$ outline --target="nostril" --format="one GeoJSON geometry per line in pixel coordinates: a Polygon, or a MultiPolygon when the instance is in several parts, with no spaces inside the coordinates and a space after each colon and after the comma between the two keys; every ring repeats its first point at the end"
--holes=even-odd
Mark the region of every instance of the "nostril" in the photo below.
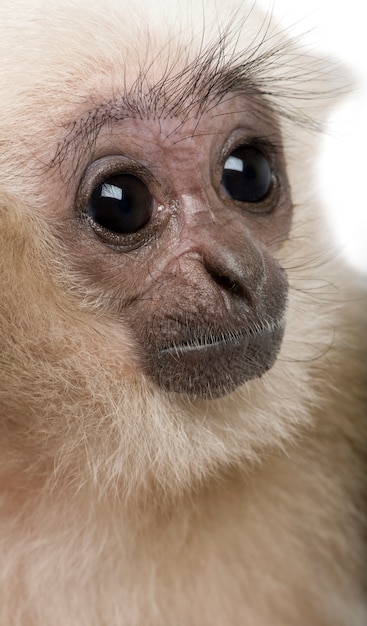
{"type": "Polygon", "coordinates": [[[242,299],[248,299],[248,295],[244,280],[244,277],[238,266],[234,267],[233,261],[230,268],[227,258],[227,263],[224,263],[222,258],[222,263],[212,261],[212,262],[205,258],[204,262],[204,266],[207,272],[214,282],[223,290],[232,295],[242,299]]]}
{"type": "Polygon", "coordinates": [[[260,294],[265,276],[264,260],[260,251],[250,242],[245,241],[245,243],[242,238],[238,247],[233,244],[226,246],[220,245],[203,248],[201,255],[201,262],[207,274],[222,292],[233,298],[246,302],[251,306],[255,306],[256,294],[260,294]]]}
{"type": "Polygon", "coordinates": [[[209,270],[209,273],[215,282],[221,287],[225,290],[241,298],[245,297],[245,292],[242,286],[235,280],[223,274],[217,273],[209,270]]]}

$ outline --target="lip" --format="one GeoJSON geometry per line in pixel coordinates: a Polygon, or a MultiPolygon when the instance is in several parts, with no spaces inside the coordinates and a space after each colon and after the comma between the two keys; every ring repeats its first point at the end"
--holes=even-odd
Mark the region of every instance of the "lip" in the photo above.
{"type": "Polygon", "coordinates": [[[186,328],[161,346],[153,345],[150,358],[145,361],[145,372],[163,391],[180,393],[193,397],[199,397],[212,399],[227,395],[249,380],[260,377],[272,367],[277,357],[284,333],[284,320],[281,316],[279,320],[259,321],[236,330],[227,328],[222,330],[202,327],[186,328]]]}
{"type": "Polygon", "coordinates": [[[216,352],[225,349],[232,349],[238,347],[245,349],[252,339],[260,336],[271,335],[284,329],[285,324],[283,319],[277,322],[264,323],[255,327],[247,329],[246,332],[233,332],[220,335],[202,335],[190,340],[181,342],[176,342],[162,348],[159,351],[161,355],[169,355],[178,357],[193,354],[207,353],[211,351],[216,352]]]}

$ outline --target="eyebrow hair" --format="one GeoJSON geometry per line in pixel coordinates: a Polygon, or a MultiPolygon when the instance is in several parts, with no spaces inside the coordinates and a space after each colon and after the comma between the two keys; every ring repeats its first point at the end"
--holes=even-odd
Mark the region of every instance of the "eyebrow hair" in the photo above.
{"type": "Polygon", "coordinates": [[[233,31],[228,27],[218,40],[199,52],[196,58],[175,74],[169,69],[151,86],[148,81],[148,71],[140,71],[129,91],[116,94],[109,100],[100,103],[88,109],[74,121],[65,124],[66,134],[57,146],[55,154],[48,164],[49,168],[60,167],[64,160],[71,155],[73,167],[77,166],[81,156],[87,151],[92,151],[102,128],[106,125],[126,119],[160,119],[180,117],[180,127],[194,110],[198,118],[221,101],[238,96],[250,96],[264,108],[299,124],[318,130],[322,126],[292,105],[293,100],[332,95],[327,91],[305,93],[304,83],[310,75],[314,76],[314,67],[304,65],[300,70],[297,57],[298,69],[294,70],[295,54],[293,40],[279,41],[277,37],[273,46],[262,49],[264,42],[271,38],[267,32],[263,35],[260,42],[252,48],[228,55],[228,40],[238,36],[239,32],[233,31]],[[282,68],[282,72],[274,75],[274,68],[282,68]]]}

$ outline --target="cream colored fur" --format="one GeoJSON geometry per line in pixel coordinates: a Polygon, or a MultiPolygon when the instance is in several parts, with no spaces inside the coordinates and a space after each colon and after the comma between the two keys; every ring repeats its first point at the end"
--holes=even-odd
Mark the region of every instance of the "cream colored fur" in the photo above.
{"type": "MultiPolygon", "coordinates": [[[[363,626],[367,623],[366,574],[366,432],[362,301],[332,245],[314,197],[312,166],[320,135],[296,122],[281,118],[295,211],[292,234],[277,254],[288,273],[291,286],[285,338],[277,363],[262,379],[252,381],[225,399],[194,402],[158,391],[140,375],[130,331],[116,322],[108,299],[86,285],[69,260],[68,241],[60,236],[60,223],[66,226],[73,207],[67,187],[77,165],[64,160],[60,168],[46,167],[65,133],[65,124],[92,105],[131,84],[140,68],[148,68],[147,85],[168,71],[177,73],[201,48],[214,40],[233,14],[233,3],[131,0],[1,0],[0,13],[0,625],[9,626],[363,626]]],[[[295,118],[321,119],[329,105],[329,72],[288,44],[288,49],[262,68],[264,84],[274,87],[276,106],[283,106],[289,97],[295,118]]],[[[264,38],[268,23],[245,3],[234,19],[234,28],[248,15],[226,51],[229,57],[265,39],[256,55],[284,40],[272,25],[264,38]]]]}

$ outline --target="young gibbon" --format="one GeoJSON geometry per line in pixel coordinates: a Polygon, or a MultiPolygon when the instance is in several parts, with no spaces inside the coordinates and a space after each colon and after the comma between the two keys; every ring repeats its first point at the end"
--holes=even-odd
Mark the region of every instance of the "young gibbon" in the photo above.
{"type": "Polygon", "coordinates": [[[367,623],[366,524],[366,401],[363,299],[331,240],[315,194],[316,156],[324,120],[343,82],[333,64],[304,51],[250,1],[203,0],[2,0],[0,51],[0,426],[0,625],[7,626],[363,626],[367,623]]]}

